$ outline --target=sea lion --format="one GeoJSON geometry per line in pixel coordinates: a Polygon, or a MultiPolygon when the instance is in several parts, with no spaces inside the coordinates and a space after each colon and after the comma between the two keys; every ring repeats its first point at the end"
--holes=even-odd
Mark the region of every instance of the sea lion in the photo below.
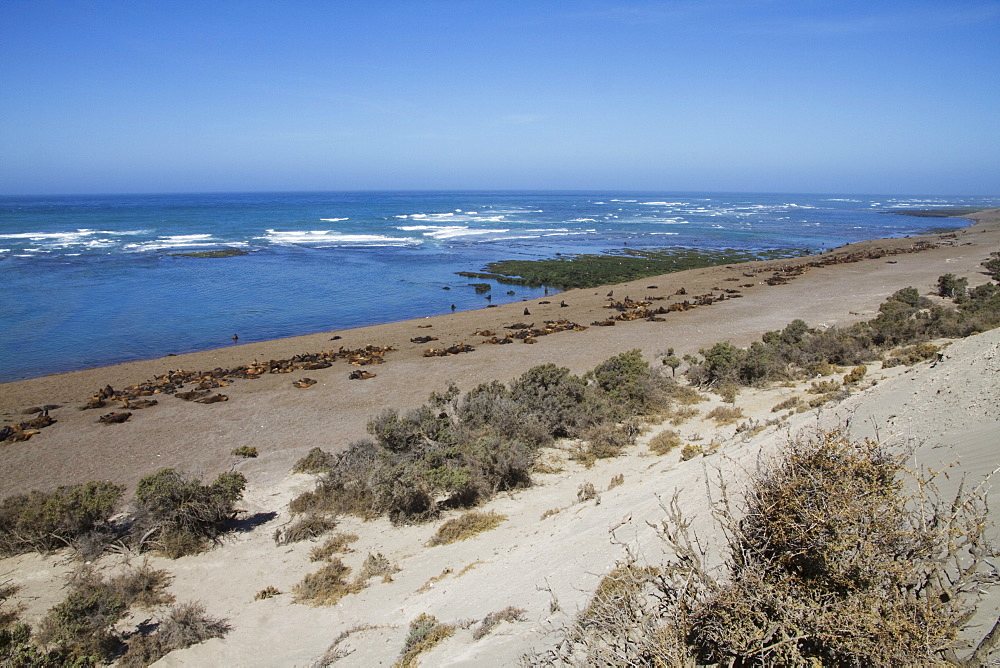
{"type": "Polygon", "coordinates": [[[234,333],[232,337],[233,342],[236,343],[238,340],[238,335],[234,333]]]}
{"type": "Polygon", "coordinates": [[[303,389],[310,387],[319,381],[309,378],[303,378],[299,380],[292,383],[295,387],[303,389]]]}
{"type": "Polygon", "coordinates": [[[114,412],[101,416],[98,421],[106,425],[122,423],[128,420],[132,414],[131,412],[114,412]]]}
{"type": "Polygon", "coordinates": [[[175,396],[186,401],[190,401],[198,399],[203,397],[209,394],[209,390],[191,390],[191,391],[176,393],[175,396]]]}
{"type": "Polygon", "coordinates": [[[528,316],[530,315],[530,312],[528,308],[525,308],[523,312],[523,315],[528,316]]]}
{"type": "Polygon", "coordinates": [[[195,400],[196,403],[208,404],[228,401],[228,396],[221,394],[215,394],[207,396],[195,400]]]}
{"type": "Polygon", "coordinates": [[[376,377],[376,374],[361,370],[355,370],[349,375],[349,379],[353,380],[356,379],[367,379],[376,377]]]}

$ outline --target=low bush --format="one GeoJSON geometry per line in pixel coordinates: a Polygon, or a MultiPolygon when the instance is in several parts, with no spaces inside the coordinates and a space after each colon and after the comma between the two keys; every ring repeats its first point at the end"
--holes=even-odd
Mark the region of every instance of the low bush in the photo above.
{"type": "Polygon", "coordinates": [[[872,665],[986,665],[996,640],[997,626],[966,656],[957,656],[964,643],[957,637],[980,596],[997,581],[985,547],[986,505],[979,489],[949,497],[940,496],[931,478],[920,476],[906,480],[905,453],[896,455],[874,441],[851,441],[835,430],[793,440],[775,463],[751,477],[742,508],[734,509],[724,500],[714,508],[729,541],[723,577],[707,565],[707,556],[679,509],[677,495],[663,507],[665,515],[658,530],[667,552],[677,556],[662,565],[640,565],[632,556],[601,581],[592,600],[566,634],[567,645],[549,653],[545,660],[600,665],[726,665],[743,666],[872,665]]]}
{"type": "Polygon", "coordinates": [[[867,366],[863,365],[859,365],[843,376],[843,383],[845,386],[850,385],[854,385],[862,381],[867,373],[867,366]]]}
{"type": "Polygon", "coordinates": [[[992,252],[991,257],[981,263],[993,280],[1000,282],[1000,252],[992,252]]]}
{"type": "Polygon", "coordinates": [[[316,538],[336,527],[337,523],[335,519],[322,515],[309,513],[293,522],[289,527],[276,529],[273,536],[276,545],[282,546],[301,541],[316,538]]]}
{"type": "Polygon", "coordinates": [[[314,606],[331,605],[335,604],[343,597],[359,590],[353,583],[349,583],[346,578],[351,569],[338,558],[333,558],[315,573],[307,574],[301,582],[294,587],[293,591],[294,601],[298,603],[304,603],[314,606]]]}
{"type": "Polygon", "coordinates": [[[270,598],[281,594],[282,592],[273,586],[269,585],[255,594],[254,599],[256,601],[261,600],[265,600],[270,598]]]}
{"type": "Polygon", "coordinates": [[[571,454],[571,458],[582,463],[589,468],[597,459],[613,458],[619,456],[624,448],[635,442],[635,434],[628,425],[619,425],[611,423],[601,423],[590,427],[583,431],[571,454]]]}
{"type": "Polygon", "coordinates": [[[423,613],[411,621],[408,634],[398,661],[394,664],[394,668],[414,668],[418,665],[417,658],[420,654],[427,651],[454,634],[455,626],[440,623],[434,616],[423,613]]]}
{"type": "Polygon", "coordinates": [[[352,551],[348,546],[353,542],[358,540],[358,536],[354,534],[350,534],[341,532],[327,539],[323,544],[316,547],[310,552],[310,561],[319,561],[328,559],[333,555],[339,553],[346,553],[352,551]]]}
{"type": "Polygon", "coordinates": [[[11,556],[31,551],[46,552],[75,544],[89,534],[98,533],[111,533],[110,519],[116,510],[124,493],[124,487],[104,481],[92,481],[81,485],[63,486],[50,493],[35,491],[6,498],[0,505],[0,556],[11,556]]]}
{"type": "Polygon", "coordinates": [[[713,420],[719,425],[735,424],[740,418],[745,417],[741,408],[729,406],[718,406],[708,413],[706,417],[713,420]]]}
{"type": "Polygon", "coordinates": [[[152,570],[147,564],[138,569],[105,579],[90,567],[84,567],[73,574],[66,599],[52,607],[39,626],[38,644],[51,647],[63,662],[87,664],[108,659],[122,646],[122,638],[115,630],[115,625],[126,616],[133,605],[149,608],[171,602],[173,598],[163,590],[170,580],[165,571],[152,570]]]}
{"type": "Polygon", "coordinates": [[[155,629],[152,633],[135,636],[129,640],[128,649],[117,664],[123,668],[141,668],[150,665],[174,650],[186,648],[213,638],[222,638],[231,628],[226,620],[213,618],[208,616],[203,605],[199,603],[184,603],[173,607],[156,625],[155,629]]]}
{"type": "Polygon", "coordinates": [[[361,569],[356,579],[356,583],[361,584],[374,577],[381,577],[383,582],[392,582],[392,575],[400,571],[399,567],[380,553],[373,554],[369,553],[362,565],[361,569]]]}
{"type": "Polygon", "coordinates": [[[503,622],[512,622],[523,621],[526,610],[512,606],[508,606],[507,608],[487,614],[473,633],[473,639],[478,640],[489,634],[498,625],[503,622]]]}
{"type": "Polygon", "coordinates": [[[168,468],[141,479],[137,485],[135,498],[136,512],[133,520],[132,535],[137,539],[155,534],[154,543],[166,557],[175,558],[199,552],[219,536],[238,513],[235,504],[242,496],[247,479],[239,472],[222,473],[209,485],[202,485],[198,479],[190,479],[173,469],[168,468]]]}
{"type": "Polygon", "coordinates": [[[579,486],[577,494],[577,502],[582,503],[600,497],[593,483],[589,482],[584,482],[579,486]]]}
{"type": "Polygon", "coordinates": [[[246,458],[256,458],[259,454],[256,447],[248,446],[241,446],[230,451],[232,456],[246,458]]]}
{"type": "Polygon", "coordinates": [[[779,403],[772,407],[771,412],[779,412],[784,410],[795,409],[802,405],[802,398],[799,396],[793,396],[779,403]]]}
{"type": "Polygon", "coordinates": [[[607,490],[613,489],[624,484],[625,479],[623,474],[619,473],[611,478],[608,485],[607,490]]]}
{"type": "Polygon", "coordinates": [[[303,457],[296,462],[292,469],[292,473],[299,473],[316,474],[329,472],[332,468],[335,458],[332,454],[324,451],[318,447],[314,447],[303,457]]]}
{"type": "Polygon", "coordinates": [[[953,274],[948,273],[939,277],[937,281],[937,294],[942,297],[947,297],[953,299],[959,299],[964,298],[967,290],[968,282],[968,278],[958,278],[953,274]]]}
{"type": "Polygon", "coordinates": [[[680,461],[687,461],[703,454],[704,454],[704,449],[700,446],[692,444],[687,444],[681,449],[680,461]]]}
{"type": "Polygon", "coordinates": [[[655,455],[664,455],[681,445],[681,440],[679,435],[676,431],[668,429],[660,432],[653,437],[649,442],[648,447],[655,455]]]}
{"type": "Polygon", "coordinates": [[[442,524],[428,543],[428,546],[445,545],[470,538],[483,532],[494,529],[502,522],[508,518],[504,515],[493,512],[484,513],[476,511],[470,511],[458,517],[447,521],[442,524]]]}

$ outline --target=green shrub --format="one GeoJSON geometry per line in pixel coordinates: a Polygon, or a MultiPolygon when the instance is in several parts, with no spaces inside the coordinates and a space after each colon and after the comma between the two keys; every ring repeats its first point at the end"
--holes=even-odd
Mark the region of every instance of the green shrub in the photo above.
{"type": "Polygon", "coordinates": [[[209,485],[201,485],[198,479],[189,479],[173,469],[167,468],[140,480],[136,489],[136,513],[132,533],[135,538],[156,534],[155,543],[164,555],[173,558],[195,553],[203,549],[209,541],[216,539],[238,512],[234,504],[241,499],[247,479],[239,472],[222,473],[209,485]]]}
{"type": "Polygon", "coordinates": [[[967,290],[968,282],[968,278],[958,278],[953,274],[949,273],[939,277],[937,283],[937,295],[954,299],[960,299],[964,297],[967,290]]]}
{"type": "Polygon", "coordinates": [[[259,456],[256,447],[248,446],[241,446],[230,451],[232,456],[246,458],[255,458],[259,456]]]}
{"type": "Polygon", "coordinates": [[[584,381],[578,377],[570,374],[569,370],[549,363],[528,370],[511,384],[510,396],[525,413],[538,421],[548,433],[558,438],[572,435],[588,422],[585,409],[588,395],[584,381]]]}
{"type": "Polygon", "coordinates": [[[428,543],[428,546],[444,545],[468,539],[480,533],[494,529],[502,522],[508,518],[504,515],[493,512],[486,513],[475,511],[470,511],[457,518],[451,519],[443,523],[428,543]]]}
{"type": "Polygon", "coordinates": [[[71,579],[69,592],[65,600],[52,607],[39,626],[38,641],[44,646],[53,646],[62,660],[71,665],[75,662],[86,664],[109,659],[121,645],[121,639],[114,629],[115,625],[126,616],[133,605],[149,608],[171,602],[173,597],[163,591],[170,579],[165,571],[156,571],[144,565],[137,570],[124,573],[106,580],[89,566],[77,571],[71,579]]]}
{"type": "Polygon", "coordinates": [[[31,551],[46,552],[73,544],[88,534],[95,532],[110,532],[109,520],[115,511],[124,492],[125,487],[105,481],[92,481],[81,485],[63,486],[50,493],[35,491],[7,498],[0,505],[0,556],[10,556],[31,551]]]}
{"type": "Polygon", "coordinates": [[[592,380],[605,396],[607,406],[605,419],[622,420],[634,416],[653,414],[668,407],[677,387],[676,382],[662,374],[661,369],[654,369],[643,359],[641,351],[636,349],[612,357],[598,365],[586,375],[587,379],[592,380]]]}
{"type": "Polygon", "coordinates": [[[314,447],[303,457],[298,460],[293,467],[292,473],[308,473],[315,474],[328,472],[332,468],[335,457],[329,453],[324,451],[318,447],[314,447]]]}
{"type": "Polygon", "coordinates": [[[991,257],[981,263],[993,280],[1000,281],[1000,253],[996,252],[991,253],[991,257]]]}

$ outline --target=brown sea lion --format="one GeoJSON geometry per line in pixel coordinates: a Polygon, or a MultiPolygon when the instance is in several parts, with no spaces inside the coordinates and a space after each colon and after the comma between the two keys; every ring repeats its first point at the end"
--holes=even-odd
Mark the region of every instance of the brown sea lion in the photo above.
{"type": "Polygon", "coordinates": [[[293,382],[293,386],[303,389],[310,387],[318,382],[316,380],[308,378],[304,378],[293,382]]]}
{"type": "Polygon", "coordinates": [[[213,394],[195,400],[196,403],[208,404],[228,401],[229,397],[227,395],[219,394],[213,394]]]}
{"type": "Polygon", "coordinates": [[[101,416],[98,421],[106,425],[122,423],[128,420],[132,414],[131,412],[114,412],[101,416]]]}

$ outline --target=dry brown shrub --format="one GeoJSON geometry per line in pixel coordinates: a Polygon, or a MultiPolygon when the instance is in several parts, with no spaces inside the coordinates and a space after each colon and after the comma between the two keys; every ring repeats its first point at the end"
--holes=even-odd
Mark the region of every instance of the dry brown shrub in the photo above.
{"type": "Polygon", "coordinates": [[[409,632],[399,659],[394,665],[394,668],[414,668],[417,664],[417,658],[420,654],[429,650],[452,635],[455,630],[455,626],[441,623],[432,615],[423,613],[410,622],[409,632]]]}
{"type": "Polygon", "coordinates": [[[813,382],[807,391],[812,394],[826,394],[835,392],[841,388],[841,383],[834,380],[823,380],[825,381],[813,382]]]}
{"type": "Polygon", "coordinates": [[[625,480],[624,474],[620,473],[612,477],[610,481],[607,489],[609,490],[613,489],[618,486],[623,485],[625,480]]]}
{"type": "Polygon", "coordinates": [[[282,592],[273,586],[269,585],[263,589],[258,592],[254,597],[255,601],[267,599],[281,594],[282,592]]]}
{"type": "Polygon", "coordinates": [[[843,376],[843,383],[845,386],[849,385],[853,385],[861,382],[867,373],[867,366],[863,365],[858,365],[851,372],[843,376]]]}
{"type": "Polygon", "coordinates": [[[700,446],[692,444],[687,444],[682,449],[680,459],[682,461],[687,461],[693,458],[704,454],[704,449],[700,446]]]}
{"type": "Polygon", "coordinates": [[[473,633],[473,639],[478,640],[491,633],[494,628],[502,622],[511,622],[522,621],[526,610],[512,606],[509,606],[501,610],[489,613],[481,622],[479,626],[473,633]]]}
{"type": "Polygon", "coordinates": [[[350,567],[346,566],[339,558],[335,558],[314,573],[309,574],[298,584],[293,589],[294,601],[298,603],[305,603],[313,606],[334,605],[343,597],[361,590],[356,585],[347,581],[346,577],[350,572],[350,567]]]}
{"type": "Polygon", "coordinates": [[[977,647],[960,642],[957,636],[986,587],[997,585],[997,573],[984,540],[986,509],[982,488],[940,497],[931,477],[905,472],[901,456],[872,441],[853,442],[836,430],[794,440],[772,466],[753,475],[739,511],[730,506],[725,485],[715,513],[728,539],[728,553],[722,573],[705,565],[705,554],[680,511],[676,496],[666,505],[658,533],[675,558],[655,568],[638,565],[633,555],[602,582],[591,604],[567,632],[568,643],[540,658],[548,663],[586,663],[590,665],[654,665],[813,666],[985,665],[1000,637],[1000,620],[977,647]]]}
{"type": "Polygon", "coordinates": [[[599,497],[595,487],[591,482],[584,482],[579,486],[577,494],[577,502],[582,503],[599,497]]]}
{"type": "Polygon", "coordinates": [[[802,405],[802,398],[797,395],[789,398],[779,403],[772,407],[771,412],[779,412],[785,410],[797,408],[802,405]]]}
{"type": "Polygon", "coordinates": [[[336,520],[331,517],[316,513],[308,513],[286,528],[277,528],[272,536],[276,545],[282,546],[301,541],[316,538],[337,526],[336,520]]]}
{"type": "Polygon", "coordinates": [[[314,447],[303,457],[296,462],[292,469],[292,473],[322,474],[331,470],[335,459],[333,455],[324,451],[318,447],[314,447]]]}
{"type": "Polygon", "coordinates": [[[904,347],[897,351],[892,359],[896,360],[897,364],[904,364],[909,366],[928,359],[934,358],[940,352],[941,348],[936,345],[928,343],[921,343],[904,347]]]}
{"type": "Polygon", "coordinates": [[[310,553],[310,561],[317,561],[325,560],[338,553],[347,553],[352,551],[348,546],[353,542],[358,541],[358,535],[341,532],[329,538],[321,545],[314,547],[310,553]]]}
{"type": "Polygon", "coordinates": [[[592,466],[596,460],[615,457],[619,456],[624,448],[633,443],[638,432],[631,423],[618,425],[611,423],[601,423],[587,428],[581,433],[579,441],[570,456],[573,460],[581,462],[588,468],[592,466]]]}
{"type": "Polygon", "coordinates": [[[369,553],[362,565],[361,569],[355,581],[356,584],[363,586],[367,581],[373,577],[381,577],[383,582],[392,582],[392,575],[400,571],[399,567],[393,563],[381,553],[373,554],[369,553]]]}
{"type": "Polygon", "coordinates": [[[541,515],[540,520],[543,520],[549,517],[560,513],[563,509],[558,507],[554,507],[547,510],[541,515]]]}
{"type": "Polygon", "coordinates": [[[706,417],[713,420],[719,425],[733,424],[744,416],[741,408],[729,406],[718,406],[708,413],[706,417]]]}
{"type": "Polygon", "coordinates": [[[670,418],[670,422],[672,426],[679,426],[689,419],[696,417],[699,413],[699,410],[689,406],[683,406],[672,410],[670,418]]]}
{"type": "Polygon", "coordinates": [[[128,650],[122,657],[117,665],[126,668],[140,668],[150,665],[174,650],[186,648],[212,638],[223,637],[231,628],[227,621],[209,617],[201,603],[185,603],[174,606],[158,624],[154,632],[147,635],[139,635],[132,638],[129,643],[128,650]]]}
{"type": "Polygon", "coordinates": [[[428,543],[428,546],[444,545],[467,539],[486,531],[494,529],[508,517],[495,512],[489,512],[469,511],[459,517],[447,521],[442,524],[428,543]]]}
{"type": "Polygon", "coordinates": [[[673,430],[664,430],[653,437],[649,442],[648,446],[651,451],[657,455],[664,455],[681,445],[681,440],[679,434],[673,430]]]}

